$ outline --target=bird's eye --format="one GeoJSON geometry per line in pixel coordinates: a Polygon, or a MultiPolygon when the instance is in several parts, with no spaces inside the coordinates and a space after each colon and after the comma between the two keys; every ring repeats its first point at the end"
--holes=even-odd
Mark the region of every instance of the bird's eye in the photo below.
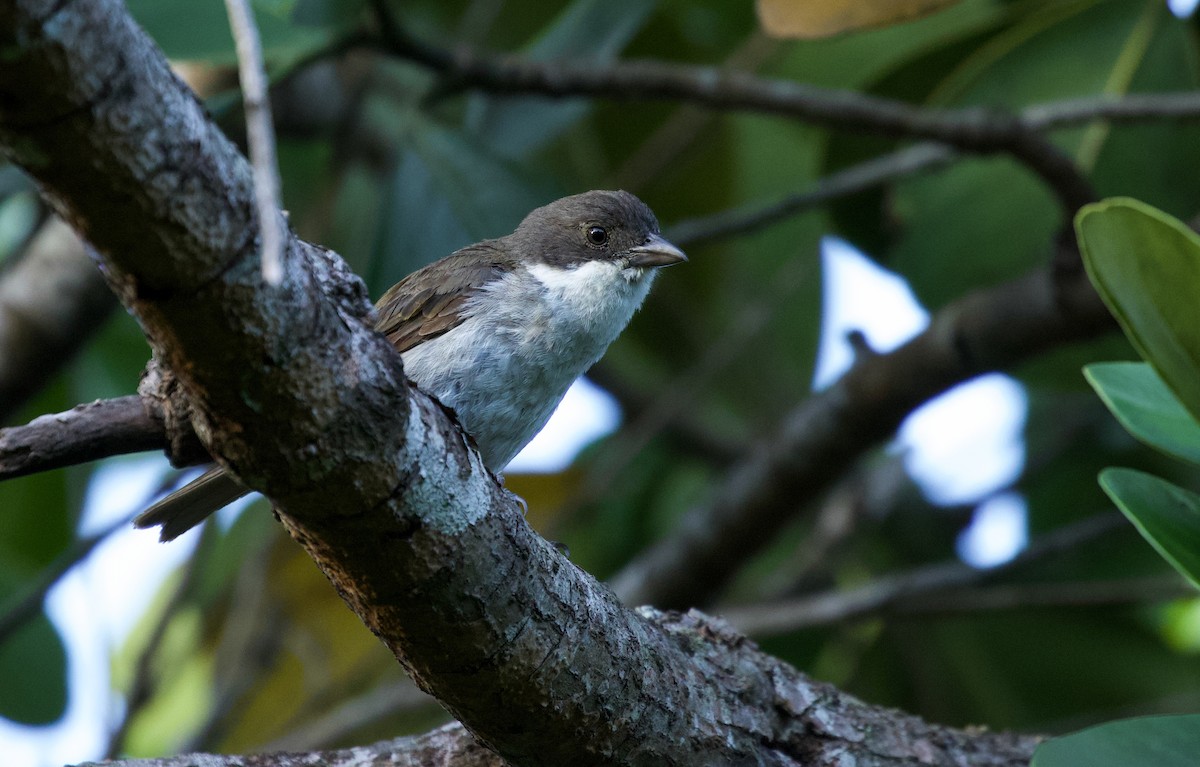
{"type": "Polygon", "coordinates": [[[588,240],[592,245],[599,246],[604,245],[608,240],[608,232],[603,227],[597,226],[592,226],[587,229],[586,234],[588,240]]]}

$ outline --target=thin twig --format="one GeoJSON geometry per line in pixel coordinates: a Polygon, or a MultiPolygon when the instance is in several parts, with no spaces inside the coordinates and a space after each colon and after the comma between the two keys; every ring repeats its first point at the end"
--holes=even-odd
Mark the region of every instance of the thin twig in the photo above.
{"type": "Polygon", "coordinates": [[[958,614],[1045,607],[1089,607],[1152,603],[1197,597],[1197,589],[1177,575],[1103,580],[1012,584],[957,589],[899,601],[888,609],[888,615],[904,616],[953,615],[958,614]]]}
{"type": "Polygon", "coordinates": [[[1049,533],[1032,543],[1021,553],[1005,564],[989,569],[976,568],[957,560],[929,565],[882,577],[863,586],[847,591],[834,591],[800,598],[724,610],[722,616],[740,630],[759,637],[845,622],[884,612],[899,602],[989,580],[1034,562],[1072,550],[1105,534],[1126,526],[1125,518],[1115,512],[1099,514],[1049,533]]]}
{"type": "Polygon", "coordinates": [[[1111,122],[1141,122],[1149,120],[1194,119],[1200,117],[1200,90],[1172,93],[1144,93],[1128,94],[1118,98],[1110,96],[1088,97],[1051,102],[1026,107],[1021,114],[1021,120],[1031,130],[1042,131],[1069,127],[1099,119],[1111,122]]]}
{"type": "Polygon", "coordinates": [[[40,416],[28,424],[0,429],[0,480],[22,476],[95,460],[119,454],[166,448],[168,444],[162,421],[147,412],[139,395],[128,396],[82,404],[64,412],[40,416]]]}
{"type": "Polygon", "coordinates": [[[226,7],[236,47],[245,114],[249,152],[252,167],[256,205],[261,237],[262,275],[267,284],[279,285],[283,277],[283,250],[284,236],[279,215],[280,207],[280,186],[268,89],[258,31],[248,0],[225,0],[226,7]]]}
{"type": "Polygon", "coordinates": [[[683,246],[735,236],[755,231],[834,199],[845,197],[906,177],[945,166],[957,157],[954,151],[940,144],[926,142],[868,160],[817,180],[808,189],[772,203],[745,206],[707,216],[683,220],[670,227],[669,234],[671,241],[683,246]]]}
{"type": "Polygon", "coordinates": [[[414,38],[400,25],[383,0],[373,4],[380,21],[379,45],[394,55],[419,63],[443,75],[449,87],[478,88],[495,93],[535,93],[550,97],[594,96],[620,100],[659,100],[686,101],[715,109],[744,110],[774,114],[849,131],[930,140],[973,153],[1008,153],[1025,164],[1053,190],[1065,210],[1072,212],[1096,197],[1092,188],[1069,156],[1042,135],[1028,127],[1018,115],[981,108],[935,109],[851,91],[823,88],[799,82],[764,78],[740,71],[666,63],[654,60],[621,61],[604,64],[566,61],[538,61],[514,55],[486,55],[461,45],[448,50],[414,38]]]}

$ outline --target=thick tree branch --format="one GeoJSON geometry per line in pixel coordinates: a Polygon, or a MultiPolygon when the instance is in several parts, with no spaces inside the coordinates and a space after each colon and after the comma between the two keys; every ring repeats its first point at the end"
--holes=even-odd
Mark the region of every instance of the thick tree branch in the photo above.
{"type": "MultiPolygon", "coordinates": [[[[717,750],[695,756],[687,765],[767,764],[828,765],[851,763],[864,767],[885,767],[970,764],[974,767],[1024,767],[1039,739],[1033,736],[960,730],[931,726],[910,715],[895,710],[868,706],[827,684],[810,680],[780,661],[762,653],[754,643],[731,631],[728,625],[693,611],[683,615],[643,609],[641,615],[680,645],[687,645],[718,679],[737,679],[744,700],[755,701],[756,709],[771,709],[771,716],[781,721],[780,738],[760,761],[738,761],[717,750]]],[[[440,765],[504,765],[508,763],[488,756],[462,727],[452,724],[415,738],[404,738],[345,751],[304,754],[305,762],[296,761],[301,755],[266,754],[250,757],[193,756],[125,762],[126,767],[184,767],[198,762],[229,767],[308,764],[318,761],[323,764],[440,765]]],[[[630,763],[660,766],[663,762],[638,759],[637,744],[630,744],[630,763]]]]}
{"type": "MultiPolygon", "coordinates": [[[[1066,343],[1083,340],[1114,329],[1113,322],[1079,267],[1066,273],[1043,268],[1003,285],[969,294],[938,311],[925,331],[891,353],[861,357],[853,368],[832,387],[809,398],[784,418],[778,433],[756,445],[730,472],[723,486],[709,502],[690,511],[674,534],[639,555],[614,578],[613,586],[627,602],[679,608],[707,603],[749,557],[761,549],[799,510],[822,494],[855,460],[895,431],[908,413],[930,398],[981,373],[1004,368],[1066,343]]],[[[1078,256],[1058,260],[1078,263],[1078,256]]]]}
{"type": "Polygon", "coordinates": [[[109,400],[101,400],[77,406],[66,412],[38,417],[26,425],[0,429],[0,480],[12,478],[96,460],[114,455],[166,448],[167,442],[161,415],[144,406],[142,398],[135,395],[109,400]]]}
{"type": "Polygon", "coordinates": [[[335,255],[288,236],[282,285],[265,285],[258,269],[253,193],[247,166],[116,0],[3,0],[0,5],[0,141],[7,155],[36,177],[58,209],[97,247],[122,299],[140,320],[160,360],[176,374],[192,405],[192,420],[201,439],[245,484],[270,496],[289,532],[304,546],[358,616],[385,642],[421,687],[432,693],[486,744],[520,765],[597,764],[809,764],[849,758],[860,764],[1025,764],[1034,742],[1031,738],[934,728],[908,716],[863,705],[824,685],[801,684],[802,676],[702,617],[630,611],[533,531],[440,406],[406,385],[396,352],[372,330],[366,292],[335,255]]]}
{"type": "Polygon", "coordinates": [[[452,723],[422,735],[397,739],[348,749],[314,752],[290,753],[283,752],[246,755],[189,754],[166,758],[82,763],[79,767],[99,767],[103,765],[121,765],[125,767],[261,767],[310,767],[316,763],[327,767],[439,767],[509,767],[509,763],[479,743],[458,723],[452,723]]]}

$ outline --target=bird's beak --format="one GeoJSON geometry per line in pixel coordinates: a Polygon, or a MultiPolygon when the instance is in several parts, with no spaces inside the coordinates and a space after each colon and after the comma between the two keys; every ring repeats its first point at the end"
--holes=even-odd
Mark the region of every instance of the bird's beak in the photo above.
{"type": "Polygon", "coordinates": [[[644,244],[630,249],[627,261],[628,266],[646,268],[667,266],[688,260],[684,252],[658,234],[651,234],[644,244]]]}

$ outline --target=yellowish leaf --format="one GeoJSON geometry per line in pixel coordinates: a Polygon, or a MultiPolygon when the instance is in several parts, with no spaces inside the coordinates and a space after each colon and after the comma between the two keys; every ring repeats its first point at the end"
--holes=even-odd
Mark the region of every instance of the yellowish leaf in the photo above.
{"type": "Polygon", "coordinates": [[[959,0],[757,0],[757,9],[760,22],[767,33],[777,37],[803,39],[816,39],[868,28],[887,26],[925,16],[953,4],[959,0]]]}

